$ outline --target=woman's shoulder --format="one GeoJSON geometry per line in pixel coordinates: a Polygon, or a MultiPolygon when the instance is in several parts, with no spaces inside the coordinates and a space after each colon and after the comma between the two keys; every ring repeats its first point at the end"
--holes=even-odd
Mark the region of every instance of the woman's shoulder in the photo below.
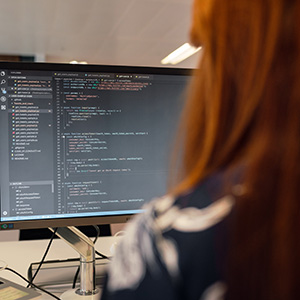
{"type": "Polygon", "coordinates": [[[148,213],[148,217],[150,216],[154,219],[156,224],[161,230],[163,232],[174,229],[175,230],[185,232],[189,232],[202,231],[218,223],[230,213],[234,204],[234,197],[230,190],[231,188],[229,182],[232,181],[232,187],[237,184],[220,172],[207,178],[199,183],[197,186],[183,194],[176,196],[168,195],[155,199],[148,204],[145,208],[148,213]]]}
{"type": "Polygon", "coordinates": [[[234,204],[234,197],[230,194],[224,195],[216,200],[205,193],[196,191],[188,195],[180,196],[176,198],[170,195],[155,199],[145,208],[148,213],[144,214],[142,218],[147,219],[152,218],[153,222],[157,228],[159,228],[162,233],[172,230],[183,232],[196,232],[205,230],[218,223],[230,213],[234,204]]]}
{"type": "MultiPolygon", "coordinates": [[[[119,290],[134,289],[143,283],[150,277],[154,278],[161,276],[163,270],[173,282],[182,282],[182,278],[186,277],[185,272],[194,273],[198,269],[193,267],[199,265],[203,261],[205,265],[211,260],[204,256],[211,252],[212,245],[211,240],[212,234],[205,234],[212,228],[223,220],[231,211],[234,201],[232,196],[228,195],[224,195],[216,201],[211,193],[210,186],[211,182],[207,181],[188,193],[177,197],[169,195],[152,200],[144,207],[144,212],[130,221],[126,229],[126,233],[120,245],[117,250],[117,254],[114,258],[113,264],[113,268],[110,269],[108,286],[110,290],[119,290]],[[199,253],[203,254],[201,259],[195,265],[193,260],[199,258],[199,253]]],[[[203,281],[203,288],[214,282],[215,276],[209,282],[203,281]]],[[[201,272],[198,275],[195,273],[195,279],[201,272]]]]}

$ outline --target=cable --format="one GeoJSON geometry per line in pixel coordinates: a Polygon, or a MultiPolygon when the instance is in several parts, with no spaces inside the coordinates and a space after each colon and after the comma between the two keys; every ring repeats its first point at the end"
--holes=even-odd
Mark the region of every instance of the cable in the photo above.
{"type": "Polygon", "coordinates": [[[57,227],[56,229],[55,227],[54,232],[53,232],[47,247],[41,261],[40,261],[39,265],[30,281],[29,280],[29,285],[28,283],[27,288],[29,288],[32,284],[40,269],[45,260],[46,257],[50,249],[52,243],[57,231],[57,227]]]}
{"type": "Polygon", "coordinates": [[[80,267],[79,265],[74,276],[72,287],[72,289],[75,289],[77,280],[78,278],[79,273],[80,269],[80,267]]]}
{"type": "Polygon", "coordinates": [[[95,229],[97,233],[95,239],[94,239],[93,243],[94,245],[97,241],[100,235],[100,230],[99,226],[95,225],[92,226],[95,228],[95,229]]]}
{"type": "Polygon", "coordinates": [[[7,270],[12,272],[20,277],[25,281],[28,283],[29,283],[29,285],[34,287],[53,297],[58,300],[60,300],[62,299],[44,289],[36,285],[28,280],[16,271],[8,267],[4,267],[6,268],[3,270],[7,270]]]}
{"type": "Polygon", "coordinates": [[[106,259],[110,260],[111,258],[101,253],[96,250],[95,249],[95,253],[99,256],[104,259],[106,259]]]}
{"type": "MultiPolygon", "coordinates": [[[[94,246],[95,244],[98,239],[100,235],[100,230],[99,226],[95,225],[92,226],[96,229],[97,233],[97,236],[96,236],[94,241],[93,242],[94,246]]],[[[95,250],[95,253],[99,256],[104,259],[109,259],[107,256],[95,250]]]]}

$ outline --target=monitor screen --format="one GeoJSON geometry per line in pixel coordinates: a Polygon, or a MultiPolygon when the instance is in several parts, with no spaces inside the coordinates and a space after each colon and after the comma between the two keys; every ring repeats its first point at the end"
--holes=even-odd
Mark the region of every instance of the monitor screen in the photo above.
{"type": "Polygon", "coordinates": [[[4,63],[0,64],[0,124],[0,152],[1,216],[0,225],[2,229],[51,227],[75,225],[106,224],[116,222],[124,222],[129,216],[140,212],[143,205],[154,197],[165,194],[171,147],[185,96],[184,93],[192,71],[186,69],[87,65],[25,63],[4,63]]]}

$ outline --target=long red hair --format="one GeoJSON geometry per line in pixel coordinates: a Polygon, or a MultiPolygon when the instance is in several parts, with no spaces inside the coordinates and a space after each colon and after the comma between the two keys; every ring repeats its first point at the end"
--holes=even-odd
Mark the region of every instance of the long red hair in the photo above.
{"type": "Polygon", "coordinates": [[[300,149],[300,0],[195,0],[191,33],[191,38],[194,44],[203,46],[203,54],[197,69],[185,109],[181,131],[183,140],[181,178],[175,189],[176,194],[192,188],[203,178],[222,169],[231,169],[239,165],[246,166],[243,181],[247,193],[237,198],[235,209],[235,219],[231,229],[232,237],[232,246],[230,255],[229,288],[228,298],[233,299],[298,299],[300,294],[300,238],[297,233],[300,228],[300,149]]]}

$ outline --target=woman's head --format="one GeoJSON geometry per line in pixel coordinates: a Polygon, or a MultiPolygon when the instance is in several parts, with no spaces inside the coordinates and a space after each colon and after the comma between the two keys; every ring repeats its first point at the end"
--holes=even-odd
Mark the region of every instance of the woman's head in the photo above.
{"type": "Polygon", "coordinates": [[[203,54],[194,78],[185,111],[182,131],[184,140],[182,180],[176,191],[181,192],[196,185],[202,178],[221,169],[230,169],[237,165],[243,165],[245,171],[243,182],[246,187],[247,194],[237,199],[232,230],[233,238],[230,250],[231,265],[229,290],[231,299],[295,299],[299,298],[300,276],[300,244],[297,230],[300,226],[300,166],[300,0],[195,0],[192,20],[191,39],[194,44],[203,46],[203,54]]]}

